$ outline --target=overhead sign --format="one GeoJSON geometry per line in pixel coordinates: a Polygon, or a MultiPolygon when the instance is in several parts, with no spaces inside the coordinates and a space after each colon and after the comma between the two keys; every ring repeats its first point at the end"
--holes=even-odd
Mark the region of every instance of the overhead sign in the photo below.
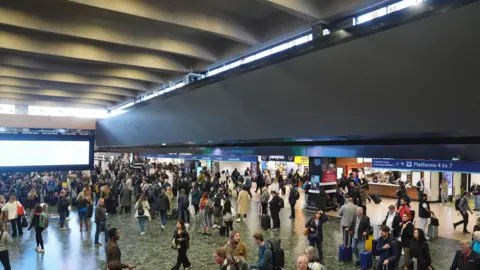
{"type": "Polygon", "coordinates": [[[304,165],[308,165],[309,163],[309,157],[307,156],[295,156],[294,159],[294,163],[304,165]]]}
{"type": "Polygon", "coordinates": [[[277,155],[273,155],[271,156],[261,156],[262,161],[276,161],[293,162],[294,160],[294,156],[289,156],[277,155]]]}
{"type": "Polygon", "coordinates": [[[156,155],[143,155],[146,157],[166,158],[173,159],[195,160],[207,160],[216,161],[237,162],[257,162],[258,158],[257,156],[226,156],[204,155],[166,155],[158,154],[156,155]]]}
{"type": "Polygon", "coordinates": [[[451,160],[410,160],[388,159],[382,159],[374,158],[372,161],[372,168],[387,169],[412,170],[419,171],[429,171],[452,172],[477,173],[480,173],[480,162],[455,161],[451,160]]]}

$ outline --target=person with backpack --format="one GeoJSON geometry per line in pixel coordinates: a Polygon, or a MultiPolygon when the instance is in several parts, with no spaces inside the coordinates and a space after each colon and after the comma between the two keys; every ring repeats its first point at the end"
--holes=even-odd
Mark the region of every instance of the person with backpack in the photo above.
{"type": "Polygon", "coordinates": [[[44,244],[42,234],[43,230],[48,227],[48,216],[47,214],[43,212],[43,207],[39,204],[38,203],[35,207],[35,212],[29,227],[28,228],[29,232],[32,227],[35,227],[36,243],[36,251],[40,253],[44,253],[44,244]]]}
{"type": "Polygon", "coordinates": [[[258,262],[255,264],[249,264],[249,268],[251,269],[268,270],[274,270],[273,261],[273,256],[272,247],[270,243],[266,241],[264,241],[264,236],[260,233],[255,233],[253,236],[255,242],[258,247],[258,262]]]}
{"type": "Polygon", "coordinates": [[[171,206],[170,205],[170,201],[169,197],[165,194],[165,190],[162,190],[158,198],[157,202],[157,206],[159,211],[161,222],[161,230],[163,231],[166,225],[167,221],[167,213],[171,206]]]}
{"type": "Polygon", "coordinates": [[[150,220],[150,207],[148,202],[143,194],[142,194],[137,202],[136,201],[135,208],[136,210],[135,217],[139,220],[141,235],[145,235],[145,226],[144,228],[147,219],[150,220]]]}
{"type": "Polygon", "coordinates": [[[390,233],[390,229],[387,225],[382,225],[380,229],[380,233],[381,235],[377,241],[377,247],[372,247],[377,250],[379,258],[376,266],[376,270],[392,270],[396,269],[396,265],[398,261],[399,257],[399,250],[397,246],[397,242],[390,233]]]}
{"type": "Polygon", "coordinates": [[[248,196],[249,195],[251,199],[253,196],[251,192],[252,183],[252,179],[251,179],[249,171],[247,171],[245,172],[244,185],[244,189],[248,192],[248,196]]]}
{"type": "Polygon", "coordinates": [[[6,224],[2,222],[0,222],[0,260],[5,270],[11,270],[11,267],[9,257],[8,246],[14,243],[12,239],[6,230],[6,224]]]}
{"type": "Polygon", "coordinates": [[[300,196],[297,186],[293,186],[290,190],[288,199],[291,209],[291,214],[290,219],[295,219],[295,205],[300,196]]]}
{"type": "Polygon", "coordinates": [[[260,170],[257,170],[256,187],[255,193],[257,193],[259,189],[262,195],[263,189],[263,188],[265,185],[264,179],[263,175],[260,170]]]}
{"type": "Polygon", "coordinates": [[[462,198],[456,200],[455,203],[455,209],[462,215],[463,219],[464,220],[458,221],[460,222],[453,223],[454,230],[456,230],[456,227],[462,224],[463,224],[463,233],[470,233],[467,229],[469,217],[467,210],[468,211],[472,214],[473,214],[472,210],[469,207],[468,202],[469,192],[465,191],[463,194],[462,198]]]}
{"type": "Polygon", "coordinates": [[[275,191],[271,191],[272,198],[270,201],[270,211],[273,222],[273,230],[277,230],[280,229],[280,219],[279,214],[281,209],[284,208],[284,200],[280,197],[279,197],[277,192],[275,191]]]}
{"type": "Polygon", "coordinates": [[[200,214],[202,222],[202,233],[205,235],[211,235],[212,224],[213,204],[210,203],[210,201],[208,197],[208,193],[204,192],[200,201],[200,214]]]}

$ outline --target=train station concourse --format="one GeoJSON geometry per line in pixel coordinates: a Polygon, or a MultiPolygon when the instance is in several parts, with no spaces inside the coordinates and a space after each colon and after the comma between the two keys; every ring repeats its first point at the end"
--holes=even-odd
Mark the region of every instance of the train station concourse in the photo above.
{"type": "Polygon", "coordinates": [[[479,96],[480,1],[476,0],[163,0],[2,0],[0,6],[0,262],[5,270],[117,270],[122,269],[171,270],[323,270],[327,269],[424,270],[480,270],[480,159],[479,96]]]}

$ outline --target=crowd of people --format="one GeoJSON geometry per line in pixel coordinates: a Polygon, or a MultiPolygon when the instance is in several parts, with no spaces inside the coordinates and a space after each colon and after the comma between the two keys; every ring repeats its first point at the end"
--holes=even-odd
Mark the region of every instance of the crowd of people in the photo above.
{"type": "MultiPolygon", "coordinates": [[[[258,259],[251,258],[239,232],[235,230],[234,224],[244,222],[251,213],[252,183],[256,181],[257,189],[253,192],[260,193],[258,212],[252,214],[260,216],[262,228],[277,230],[281,228],[280,214],[285,204],[281,194],[285,195],[291,208],[290,218],[295,219],[295,206],[300,197],[297,183],[305,181],[303,187],[308,190],[308,176],[291,171],[285,181],[278,170],[272,177],[268,171],[252,173],[248,167],[242,174],[237,170],[212,173],[205,167],[198,175],[192,170],[181,165],[144,164],[140,171],[121,159],[110,163],[107,171],[96,167],[91,173],[79,172],[20,173],[4,174],[0,184],[0,207],[2,211],[0,231],[0,260],[6,269],[10,269],[8,246],[12,244],[12,238],[22,235],[25,228],[35,230],[36,252],[45,253],[42,233],[48,226],[48,206],[55,208],[59,216],[59,230],[64,233],[73,205],[77,211],[80,232],[92,230],[92,218],[95,224],[94,246],[99,247],[105,245],[108,270],[133,269],[134,266],[122,263],[119,245],[120,233],[118,229],[109,225],[107,218],[111,215],[132,213],[138,221],[140,235],[144,235],[149,221],[156,218],[160,220],[162,231],[166,229],[169,219],[174,225],[171,246],[177,253],[176,265],[171,269],[190,269],[192,263],[187,254],[190,247],[189,226],[193,215],[200,221],[202,234],[210,235],[216,230],[221,235],[227,237],[225,246],[214,249],[214,261],[222,270],[251,269],[272,270],[284,265],[283,251],[277,239],[264,239],[264,234],[256,233],[252,236],[258,247],[258,259]],[[100,236],[103,231],[104,244],[100,243],[100,236]],[[286,187],[291,184],[288,194],[286,187]]],[[[427,221],[435,217],[425,194],[421,193],[422,185],[417,185],[420,198],[418,211],[412,209],[404,185],[400,185],[397,204],[389,206],[385,219],[379,229],[378,239],[372,239],[374,230],[367,215],[368,182],[351,175],[347,178],[339,180],[336,196],[340,208],[338,213],[341,218],[341,229],[344,233],[344,248],[351,248],[359,267],[367,247],[378,259],[376,269],[397,269],[403,256],[403,269],[433,270],[428,244],[427,221]],[[414,222],[416,211],[420,222],[414,222]]],[[[304,253],[297,260],[297,270],[323,270],[326,266],[323,254],[323,224],[329,220],[323,210],[317,210],[313,216],[306,221],[304,233],[309,244],[304,253]]],[[[451,269],[480,269],[467,267],[480,265],[480,218],[473,230],[472,242],[461,242],[461,249],[455,256],[451,269]]],[[[462,224],[466,233],[469,208],[468,199],[471,193],[476,197],[478,189],[477,185],[456,202],[456,207],[465,219],[454,224],[454,228],[462,224]]]]}

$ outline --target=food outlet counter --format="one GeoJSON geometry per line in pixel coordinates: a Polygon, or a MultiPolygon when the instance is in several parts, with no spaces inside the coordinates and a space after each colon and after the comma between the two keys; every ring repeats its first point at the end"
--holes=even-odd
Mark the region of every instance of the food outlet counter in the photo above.
{"type": "MultiPolygon", "coordinates": [[[[399,188],[399,185],[395,184],[381,183],[375,183],[369,182],[369,193],[370,195],[374,194],[383,197],[393,198],[397,198],[396,193],[399,188]]],[[[407,195],[413,200],[418,200],[418,195],[415,187],[411,187],[407,186],[407,195]]]]}

